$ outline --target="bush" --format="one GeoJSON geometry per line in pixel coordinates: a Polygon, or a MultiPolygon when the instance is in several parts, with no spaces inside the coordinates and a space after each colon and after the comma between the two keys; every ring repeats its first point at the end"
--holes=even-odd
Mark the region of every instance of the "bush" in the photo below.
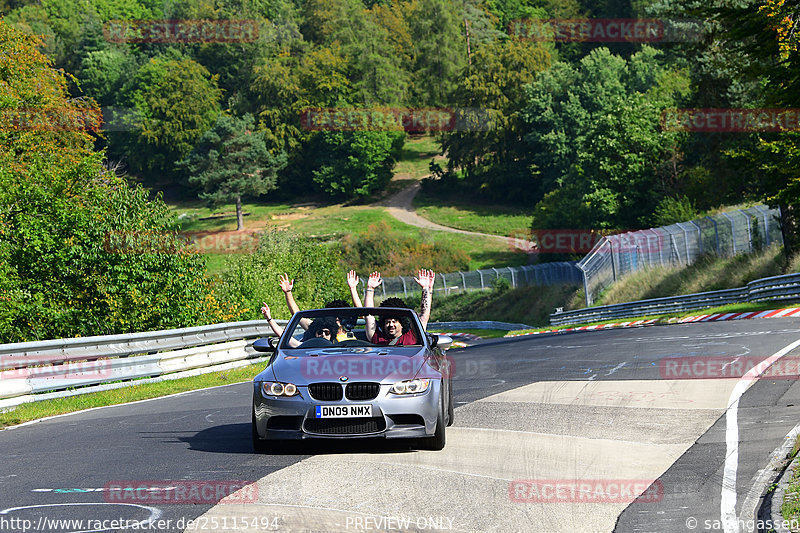
{"type": "Polygon", "coordinates": [[[293,293],[298,305],[302,309],[322,308],[326,302],[338,298],[350,299],[344,273],[339,265],[339,253],[333,246],[316,244],[313,240],[287,232],[271,229],[260,234],[258,247],[253,254],[234,256],[227,260],[224,270],[219,276],[218,292],[225,300],[245,308],[246,312],[245,319],[260,319],[262,302],[268,303],[275,318],[289,318],[290,314],[284,303],[284,296],[278,284],[278,277],[285,272],[295,281],[293,293]]]}
{"type": "Polygon", "coordinates": [[[408,274],[422,268],[432,269],[437,272],[452,272],[468,269],[470,257],[462,251],[411,237],[400,231],[392,230],[386,222],[371,226],[363,233],[345,236],[341,243],[343,267],[347,269],[354,269],[360,273],[380,271],[384,277],[408,274]]]}
{"type": "Polygon", "coordinates": [[[655,210],[653,217],[653,226],[665,226],[680,222],[686,222],[698,218],[698,214],[690,199],[685,196],[679,197],[666,197],[661,200],[655,210]]]}

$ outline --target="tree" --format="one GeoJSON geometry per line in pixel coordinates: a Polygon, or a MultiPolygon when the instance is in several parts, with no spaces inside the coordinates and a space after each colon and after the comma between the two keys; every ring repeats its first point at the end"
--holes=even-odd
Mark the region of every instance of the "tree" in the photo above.
{"type": "Polygon", "coordinates": [[[530,159],[529,148],[524,140],[525,126],[522,116],[526,100],[524,86],[534,80],[535,75],[549,66],[551,55],[537,43],[507,40],[493,42],[479,47],[474,51],[471,65],[464,69],[459,78],[455,98],[457,104],[480,113],[474,132],[467,130],[449,132],[443,137],[442,147],[449,155],[448,166],[451,173],[459,169],[463,172],[466,185],[476,196],[487,197],[503,201],[531,202],[537,200],[535,188],[531,187],[527,166],[530,159]]]}
{"type": "Polygon", "coordinates": [[[190,156],[180,164],[188,169],[191,174],[190,182],[201,185],[204,190],[199,197],[206,200],[215,207],[231,201],[235,201],[237,218],[237,231],[244,230],[244,224],[241,201],[243,196],[260,196],[275,188],[277,171],[285,165],[285,156],[273,157],[268,151],[262,134],[254,130],[254,118],[250,115],[238,118],[222,114],[218,117],[214,127],[204,134],[190,156]]]}
{"type": "Polygon", "coordinates": [[[451,103],[451,99],[458,73],[467,63],[467,54],[465,40],[462,36],[463,20],[455,0],[418,0],[408,18],[414,46],[415,63],[413,73],[412,104],[423,106],[445,106],[451,103]]]}
{"type": "Polygon", "coordinates": [[[175,234],[174,219],[162,200],[148,201],[148,192],[140,187],[131,188],[123,179],[102,169],[103,153],[93,151],[94,135],[79,119],[89,120],[100,112],[95,103],[88,100],[76,102],[67,97],[68,76],[52,67],[50,61],[38,51],[40,42],[0,21],[0,106],[3,122],[0,131],[0,337],[5,342],[39,340],[49,338],[118,333],[194,325],[239,317],[236,305],[218,304],[209,280],[205,278],[203,258],[189,251],[187,243],[175,234]],[[9,120],[15,117],[38,116],[49,121],[9,120]]]}
{"type": "MultiPolygon", "coordinates": [[[[133,171],[143,175],[152,181],[175,177],[175,164],[186,157],[203,134],[213,125],[220,110],[221,91],[217,86],[217,76],[209,73],[207,69],[192,59],[172,57],[159,57],[151,59],[140,67],[136,74],[123,89],[123,101],[137,112],[139,119],[130,131],[121,133],[122,142],[116,144],[124,153],[133,171]]],[[[112,142],[118,137],[113,135],[112,142]]]]}
{"type": "Polygon", "coordinates": [[[596,48],[575,67],[562,63],[539,75],[528,89],[528,105],[524,113],[529,131],[526,137],[538,172],[539,187],[543,198],[536,207],[533,228],[583,227],[588,228],[630,228],[646,225],[659,198],[672,192],[664,173],[686,134],[661,130],[660,119],[664,108],[675,107],[678,98],[689,90],[686,75],[658,64],[659,52],[652,48],[645,47],[628,61],[612,54],[605,48],[596,48]]]}
{"type": "MultiPolygon", "coordinates": [[[[797,30],[800,20],[796,4],[779,0],[760,0],[741,7],[733,6],[705,11],[723,26],[730,45],[749,60],[733,66],[745,80],[758,83],[762,89],[760,103],[766,107],[795,109],[800,107],[800,38],[797,30]]],[[[781,209],[781,228],[787,260],[800,251],[800,136],[795,130],[775,133],[757,133],[753,145],[727,151],[741,162],[747,162],[750,169],[755,170],[760,179],[756,182],[755,195],[766,199],[769,204],[781,209]]]]}
{"type": "Polygon", "coordinates": [[[333,198],[342,199],[363,199],[384,188],[392,176],[392,169],[400,154],[405,137],[404,132],[364,131],[362,132],[321,132],[314,137],[308,147],[308,154],[315,154],[312,175],[316,189],[333,198]]]}

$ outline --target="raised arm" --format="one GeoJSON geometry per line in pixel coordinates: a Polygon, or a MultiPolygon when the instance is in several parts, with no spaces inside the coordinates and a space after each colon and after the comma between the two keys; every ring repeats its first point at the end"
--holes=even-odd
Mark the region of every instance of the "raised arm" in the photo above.
{"type": "Polygon", "coordinates": [[[357,291],[357,286],[360,281],[354,270],[350,270],[347,275],[347,282],[349,287],[352,300],[355,307],[363,307],[363,305],[359,295],[357,291]]]}
{"type": "MultiPolygon", "coordinates": [[[[279,338],[283,333],[284,329],[273,319],[271,315],[271,311],[268,305],[263,301],[261,311],[265,319],[267,319],[270,326],[274,334],[279,338]]],[[[296,347],[300,344],[295,338],[290,338],[289,343],[290,347],[296,347]]]]}
{"type": "Polygon", "coordinates": [[[435,273],[431,270],[420,269],[418,272],[418,277],[413,278],[421,286],[422,290],[420,320],[424,329],[426,329],[430,317],[432,301],[432,295],[435,278],[435,273]]]}
{"type": "MultiPolygon", "coordinates": [[[[291,314],[293,314],[299,311],[299,307],[294,298],[292,292],[294,280],[289,278],[288,274],[285,273],[279,276],[279,286],[284,293],[287,306],[291,314]]],[[[307,330],[311,323],[311,319],[304,319],[299,322],[302,328],[307,330]]]]}
{"type": "MultiPolygon", "coordinates": [[[[365,307],[374,307],[374,291],[382,282],[380,272],[372,272],[367,281],[367,285],[365,297],[365,307]]],[[[376,330],[376,325],[375,318],[371,315],[366,315],[365,320],[365,330],[367,338],[371,343],[376,330]]]]}

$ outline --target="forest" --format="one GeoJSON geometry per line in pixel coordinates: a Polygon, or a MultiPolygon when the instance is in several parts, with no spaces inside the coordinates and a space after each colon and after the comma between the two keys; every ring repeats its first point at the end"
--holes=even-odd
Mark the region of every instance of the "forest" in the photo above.
{"type": "MultiPolygon", "coordinates": [[[[302,0],[4,0],[0,2],[0,109],[0,340],[9,341],[198,324],[244,317],[242,304],[229,298],[246,290],[204,276],[202,259],[188,253],[148,254],[112,254],[102,244],[109,231],[169,232],[175,225],[161,198],[200,198],[212,204],[278,199],[364,202],[384,190],[407,137],[421,133],[434,134],[447,163],[432,163],[423,188],[429,195],[530,207],[532,228],[632,229],[673,223],[722,206],[756,202],[779,206],[787,256],[796,251],[800,234],[797,221],[800,138],[797,133],[798,11],[781,0],[706,3],[695,0],[410,0],[404,1],[302,0]],[[751,119],[714,127],[705,118],[710,110],[724,117],[751,110],[751,119]],[[762,109],[773,113],[767,125],[762,109]]],[[[321,275],[309,294],[330,294],[321,275]]],[[[333,256],[318,262],[320,270],[336,262],[333,256]]],[[[263,240],[273,251],[282,236],[263,240]]]]}

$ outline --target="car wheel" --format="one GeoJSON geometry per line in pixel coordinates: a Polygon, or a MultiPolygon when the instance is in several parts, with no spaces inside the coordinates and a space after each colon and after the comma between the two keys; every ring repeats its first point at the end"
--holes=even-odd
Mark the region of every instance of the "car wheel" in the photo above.
{"type": "Polygon", "coordinates": [[[435,450],[441,450],[444,448],[446,439],[445,430],[445,418],[443,394],[440,394],[439,399],[439,408],[434,436],[421,439],[421,444],[424,449],[435,450]]]}
{"type": "Polygon", "coordinates": [[[448,382],[449,393],[448,398],[449,398],[448,407],[448,415],[447,426],[451,426],[454,421],[454,404],[452,390],[452,381],[448,382]]]}
{"type": "Polygon", "coordinates": [[[253,451],[256,453],[266,453],[268,450],[267,442],[259,438],[256,426],[255,413],[252,414],[251,425],[252,441],[253,451]]]}

